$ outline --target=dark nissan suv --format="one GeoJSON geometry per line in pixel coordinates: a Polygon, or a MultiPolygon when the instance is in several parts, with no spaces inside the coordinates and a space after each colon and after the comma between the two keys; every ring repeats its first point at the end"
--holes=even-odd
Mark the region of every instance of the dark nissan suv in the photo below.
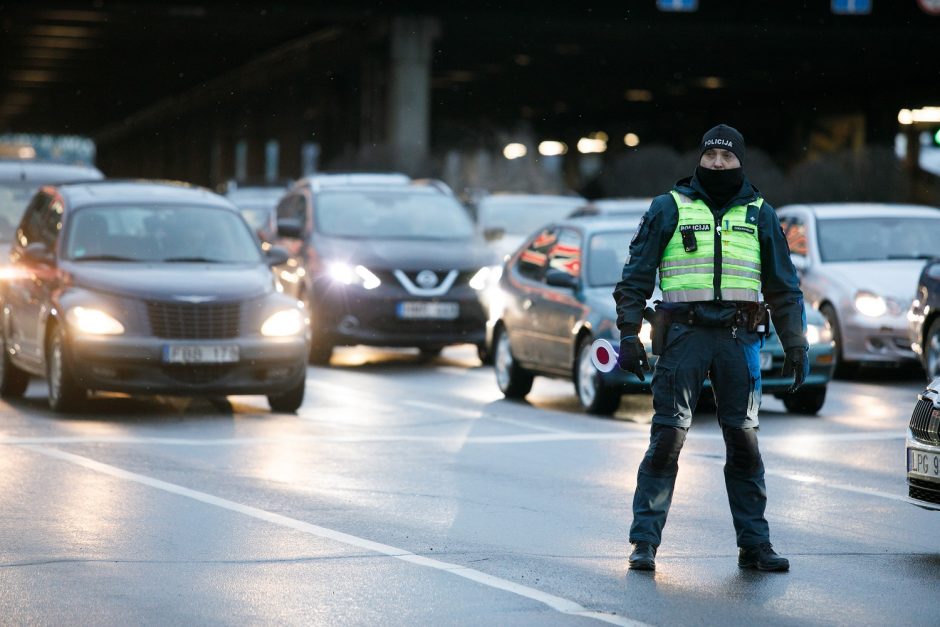
{"type": "Polygon", "coordinates": [[[279,242],[297,258],[296,271],[297,296],[307,306],[312,328],[311,363],[328,363],[335,345],[358,345],[418,347],[425,356],[437,355],[446,344],[473,343],[483,352],[486,316],[481,303],[481,294],[491,283],[496,271],[495,258],[475,229],[472,219],[446,186],[433,181],[413,180],[398,174],[316,175],[299,180],[277,206],[279,242]]]}

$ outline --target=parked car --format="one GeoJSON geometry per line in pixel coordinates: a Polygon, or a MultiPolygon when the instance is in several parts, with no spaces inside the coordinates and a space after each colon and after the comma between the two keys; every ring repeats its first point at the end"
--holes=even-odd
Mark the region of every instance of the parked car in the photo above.
{"type": "Polygon", "coordinates": [[[921,272],[914,298],[908,315],[909,325],[909,337],[912,349],[919,357],[926,373],[928,382],[940,377],[940,258],[927,263],[921,272]]]}
{"type": "Polygon", "coordinates": [[[263,242],[272,242],[276,237],[277,228],[276,221],[276,206],[287,190],[285,186],[238,186],[230,185],[225,193],[226,198],[236,205],[249,225],[258,235],[263,242]]]}
{"type": "Polygon", "coordinates": [[[793,261],[801,276],[801,285],[807,301],[827,319],[832,330],[836,348],[837,373],[846,373],[860,364],[902,365],[916,360],[909,335],[907,314],[924,260],[937,254],[937,244],[940,240],[940,210],[923,205],[843,204],[794,205],[781,208],[778,213],[790,247],[793,261]]]}
{"type": "Polygon", "coordinates": [[[424,356],[435,356],[448,344],[475,343],[484,358],[485,314],[480,298],[496,268],[493,254],[476,232],[470,216],[447,187],[434,180],[412,180],[401,174],[351,174],[347,175],[319,175],[299,180],[278,206],[278,229],[280,240],[291,251],[303,273],[298,276],[299,296],[305,303],[313,322],[310,362],[328,364],[335,345],[364,345],[419,348],[424,356]]]}
{"type": "Polygon", "coordinates": [[[578,208],[570,213],[568,217],[583,217],[606,216],[625,220],[631,222],[631,226],[635,226],[650,207],[652,202],[652,198],[604,198],[593,200],[589,203],[578,208]]]}
{"type": "Polygon", "coordinates": [[[568,196],[560,195],[508,193],[496,193],[483,196],[475,202],[473,209],[478,228],[500,260],[517,249],[528,235],[540,227],[565,217],[586,202],[583,197],[574,195],[568,196]]]}
{"type": "Polygon", "coordinates": [[[918,397],[909,425],[906,441],[907,463],[907,483],[909,487],[909,497],[912,503],[926,509],[940,511],[940,378],[935,378],[918,397]]]}
{"type": "MultiPolygon", "coordinates": [[[[620,279],[624,260],[635,229],[625,227],[622,220],[603,216],[594,218],[580,217],[556,222],[533,234],[507,262],[500,278],[487,325],[488,344],[494,353],[495,372],[499,388],[507,398],[522,398],[530,391],[535,375],[572,379],[582,408],[589,413],[610,414],[616,410],[622,394],[650,392],[651,375],[642,382],[633,375],[616,368],[608,373],[599,373],[591,362],[589,348],[595,339],[607,339],[615,346],[620,344],[612,289],[620,279]]],[[[776,335],[772,333],[761,349],[762,391],[781,396],[790,412],[814,413],[822,407],[833,361],[833,346],[825,322],[818,313],[807,310],[811,370],[804,389],[793,395],[783,394],[792,383],[792,377],[780,377],[784,354],[776,335]]],[[[649,325],[644,321],[639,335],[649,353],[651,349],[649,325]]],[[[659,298],[658,289],[651,297],[651,303],[659,298]]],[[[650,364],[655,365],[656,356],[650,355],[650,364]]]]}
{"type": "Polygon", "coordinates": [[[7,261],[15,229],[21,218],[29,201],[41,185],[86,180],[100,180],[104,175],[96,168],[92,166],[66,164],[51,162],[28,160],[12,160],[2,159],[0,163],[0,260],[7,261]]]}
{"type": "Polygon", "coordinates": [[[3,308],[0,332],[0,395],[13,398],[24,394],[30,375],[48,378],[50,407],[59,412],[79,408],[88,390],[188,396],[222,396],[232,394],[264,394],[275,411],[295,411],[303,401],[306,374],[307,324],[299,302],[277,291],[271,266],[283,262],[288,254],[282,248],[263,253],[237,208],[221,196],[181,184],[103,181],[42,187],[30,202],[16,232],[11,258],[16,274],[0,288],[3,308]]]}

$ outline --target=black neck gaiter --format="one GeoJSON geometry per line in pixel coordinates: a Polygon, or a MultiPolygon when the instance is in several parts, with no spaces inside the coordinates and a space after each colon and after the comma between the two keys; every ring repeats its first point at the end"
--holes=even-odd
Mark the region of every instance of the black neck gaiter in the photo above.
{"type": "Polygon", "coordinates": [[[715,210],[724,207],[740,190],[743,183],[743,167],[725,170],[712,170],[697,165],[695,173],[704,190],[715,204],[715,210]]]}

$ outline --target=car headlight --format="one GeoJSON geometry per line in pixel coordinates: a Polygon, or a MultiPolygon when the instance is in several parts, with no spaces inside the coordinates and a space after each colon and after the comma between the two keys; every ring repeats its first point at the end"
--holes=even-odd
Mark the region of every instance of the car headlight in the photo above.
{"type": "Polygon", "coordinates": [[[288,309],[276,312],[267,318],[261,327],[261,334],[268,337],[282,337],[301,334],[304,329],[304,318],[299,309],[288,309]]]}
{"type": "Polygon", "coordinates": [[[808,324],[807,327],[806,337],[807,341],[810,345],[821,343],[830,343],[833,338],[831,329],[827,326],[812,324],[808,324]]]}
{"type": "Polygon", "coordinates": [[[77,306],[67,310],[66,319],[78,332],[93,335],[116,335],[123,334],[125,330],[123,326],[120,322],[110,315],[101,310],[77,306]]]}
{"type": "Polygon", "coordinates": [[[328,265],[327,270],[328,274],[333,281],[347,285],[357,284],[366,289],[373,289],[381,285],[381,280],[373,273],[362,265],[353,265],[342,262],[333,262],[328,265]]]}
{"type": "Polygon", "coordinates": [[[502,266],[496,265],[492,266],[487,266],[482,268],[476,272],[469,282],[469,286],[473,289],[479,291],[485,289],[489,286],[494,285],[499,281],[502,273],[502,266]]]}
{"type": "Polygon", "coordinates": [[[854,304],[856,309],[862,314],[871,317],[882,317],[887,311],[887,304],[882,297],[870,292],[861,291],[856,294],[854,304]]]}

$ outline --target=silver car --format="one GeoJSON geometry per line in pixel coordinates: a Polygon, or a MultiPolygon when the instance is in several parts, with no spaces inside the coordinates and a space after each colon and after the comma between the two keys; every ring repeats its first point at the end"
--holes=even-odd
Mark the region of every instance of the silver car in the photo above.
{"type": "Polygon", "coordinates": [[[801,276],[801,285],[807,301],[821,312],[831,327],[836,348],[837,374],[846,374],[859,364],[899,365],[917,360],[908,335],[907,316],[925,260],[937,255],[940,238],[940,210],[931,207],[899,204],[847,203],[839,204],[789,205],[777,211],[788,241],[793,261],[801,276]]]}
{"type": "Polygon", "coordinates": [[[940,378],[936,378],[928,385],[925,391],[918,396],[918,401],[912,414],[906,439],[908,495],[912,503],[926,509],[940,510],[940,378]]]}

